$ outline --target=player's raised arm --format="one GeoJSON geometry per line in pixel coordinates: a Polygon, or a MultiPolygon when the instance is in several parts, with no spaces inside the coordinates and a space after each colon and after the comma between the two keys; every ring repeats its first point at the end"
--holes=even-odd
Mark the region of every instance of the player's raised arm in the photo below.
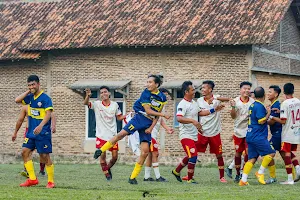
{"type": "Polygon", "coordinates": [[[235,119],[237,117],[236,106],[236,102],[233,100],[231,100],[230,103],[232,110],[231,108],[230,114],[232,119],[235,119]]]}
{"type": "Polygon", "coordinates": [[[89,105],[89,101],[91,94],[92,94],[90,89],[88,88],[86,88],[85,91],[86,95],[83,103],[85,105],[89,105]]]}
{"type": "Polygon", "coordinates": [[[28,107],[27,104],[26,106],[22,106],[22,108],[17,121],[16,124],[14,133],[12,137],[12,141],[16,141],[15,140],[17,136],[17,134],[20,128],[21,127],[24,120],[25,119],[28,107]]]}
{"type": "Polygon", "coordinates": [[[22,103],[22,102],[29,93],[30,95],[30,90],[27,90],[27,91],[23,93],[17,97],[16,96],[15,102],[18,103],[22,103]]]}

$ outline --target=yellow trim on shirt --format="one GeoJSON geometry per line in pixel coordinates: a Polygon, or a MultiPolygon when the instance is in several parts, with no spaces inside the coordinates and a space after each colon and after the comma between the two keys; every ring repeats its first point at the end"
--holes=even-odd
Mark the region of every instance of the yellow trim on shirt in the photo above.
{"type": "Polygon", "coordinates": [[[29,107],[28,113],[28,117],[29,116],[34,119],[38,119],[43,120],[45,118],[46,114],[46,112],[44,108],[33,108],[29,107]],[[38,112],[40,114],[38,115],[34,115],[34,112],[38,112]]]}
{"type": "Polygon", "coordinates": [[[266,117],[264,117],[258,120],[259,125],[260,124],[261,124],[263,123],[261,122],[266,120],[266,117]]]}
{"type": "Polygon", "coordinates": [[[44,91],[43,90],[36,96],[34,96],[34,100],[36,100],[44,91]]]}
{"type": "Polygon", "coordinates": [[[157,95],[161,92],[159,90],[156,92],[150,92],[153,94],[157,95]]]}
{"type": "Polygon", "coordinates": [[[147,105],[151,105],[151,103],[142,103],[142,106],[147,105]]]}
{"type": "Polygon", "coordinates": [[[52,107],[45,108],[45,111],[50,110],[54,111],[52,110],[54,110],[53,107],[52,107]]]}
{"type": "Polygon", "coordinates": [[[254,100],[257,102],[262,104],[263,105],[264,105],[261,101],[257,100],[254,100]]]}
{"type": "Polygon", "coordinates": [[[279,100],[277,98],[272,104],[271,102],[271,106],[276,102],[279,100]]]}
{"type": "Polygon", "coordinates": [[[27,105],[23,99],[22,102],[23,105],[27,105]]]}

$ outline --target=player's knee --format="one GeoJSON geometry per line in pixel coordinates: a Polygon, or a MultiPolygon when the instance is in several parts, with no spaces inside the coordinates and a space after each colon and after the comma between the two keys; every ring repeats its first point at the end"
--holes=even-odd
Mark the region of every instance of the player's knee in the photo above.
{"type": "Polygon", "coordinates": [[[269,155],[272,157],[275,157],[275,153],[273,153],[269,155]]]}
{"type": "Polygon", "coordinates": [[[197,156],[192,156],[194,157],[189,158],[189,163],[196,164],[197,160],[197,156]]]}
{"type": "Polygon", "coordinates": [[[149,151],[145,150],[142,150],[141,152],[141,156],[145,158],[149,155],[149,151]]]}

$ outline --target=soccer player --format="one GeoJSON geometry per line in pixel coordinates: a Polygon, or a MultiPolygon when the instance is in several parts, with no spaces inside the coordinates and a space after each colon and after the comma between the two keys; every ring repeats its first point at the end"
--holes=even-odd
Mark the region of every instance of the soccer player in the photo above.
{"type": "Polygon", "coordinates": [[[271,114],[270,119],[281,124],[283,124],[281,138],[282,141],[281,150],[284,154],[284,160],[288,177],[287,181],[280,183],[283,184],[288,184],[292,185],[294,182],[292,172],[292,159],[296,169],[297,175],[297,179],[299,179],[300,169],[298,161],[295,156],[292,152],[297,150],[297,145],[300,144],[300,100],[294,97],[293,98],[294,90],[294,85],[291,83],[286,83],[283,88],[286,99],[280,106],[280,118],[272,115],[271,114]]]}
{"type": "Polygon", "coordinates": [[[198,140],[198,132],[202,133],[203,132],[201,124],[198,121],[198,116],[202,116],[209,115],[217,111],[222,109],[223,107],[222,105],[215,107],[217,108],[203,109],[201,110],[198,105],[193,99],[195,96],[195,88],[191,81],[185,81],[182,85],[182,91],[184,94],[184,99],[180,101],[177,108],[177,112],[176,116],[179,123],[179,137],[181,141],[182,146],[187,156],[183,158],[182,162],[175,168],[177,169],[172,170],[172,173],[176,178],[179,182],[183,182],[180,176],[180,171],[188,164],[188,174],[187,183],[192,183],[197,184],[193,177],[194,175],[194,170],[197,159],[197,149],[196,144],[198,140]]]}
{"type": "MultiPolygon", "coordinates": [[[[145,164],[145,172],[144,181],[154,181],[154,180],[151,176],[151,170],[152,170],[151,166],[152,166],[155,174],[156,180],[158,182],[166,182],[167,180],[163,177],[160,175],[158,159],[159,154],[158,147],[157,138],[161,126],[165,129],[167,133],[171,134],[175,131],[173,129],[167,126],[163,118],[159,117],[158,121],[154,127],[151,133],[152,140],[151,141],[150,147],[150,151],[145,164]]],[[[169,91],[164,88],[159,88],[159,91],[165,94],[166,96],[169,95],[169,91]]]]}
{"type": "MultiPolygon", "coordinates": [[[[17,136],[17,134],[23,123],[26,116],[27,116],[28,110],[28,105],[23,105],[17,121],[16,124],[15,130],[12,136],[12,140],[13,142],[16,140],[17,136]]],[[[56,118],[54,112],[51,112],[51,129],[52,133],[55,133],[56,131],[56,118]]],[[[43,176],[45,176],[45,163],[42,163],[40,159],[40,170],[39,174],[43,176]]],[[[26,170],[26,168],[24,165],[24,169],[21,173],[21,175],[26,177],[29,178],[28,174],[26,170]]],[[[28,120],[26,123],[26,129],[24,134],[24,138],[26,138],[26,135],[28,131],[28,120]]]]}
{"type": "Polygon", "coordinates": [[[275,155],[275,151],[268,141],[268,129],[267,120],[270,115],[270,108],[266,109],[263,103],[265,99],[265,90],[261,87],[257,87],[254,91],[255,98],[255,102],[250,106],[249,111],[249,117],[248,130],[246,136],[246,141],[248,145],[248,156],[249,160],[247,162],[244,167],[242,178],[239,183],[240,187],[241,186],[249,185],[247,179],[250,172],[259,155],[263,157],[262,163],[260,167],[258,172],[256,172],[256,176],[260,184],[266,184],[264,177],[264,172],[275,155]]]}
{"type": "MultiPolygon", "coordinates": [[[[117,133],[117,124],[116,119],[121,121],[127,116],[123,116],[121,110],[116,102],[110,100],[110,95],[111,95],[109,87],[105,86],[101,86],[99,90],[100,92],[100,99],[102,100],[97,100],[92,102],[90,101],[91,91],[89,88],[85,89],[86,95],[84,101],[84,105],[87,105],[89,109],[93,109],[95,113],[96,123],[96,148],[98,149],[102,147],[107,141],[114,137],[117,133]]],[[[108,181],[112,179],[111,167],[112,168],[116,162],[118,158],[118,143],[115,143],[115,145],[109,149],[112,154],[112,158],[107,165],[106,158],[106,151],[100,157],[100,165],[105,176],[108,181]]]]}
{"type": "MultiPolygon", "coordinates": [[[[203,134],[198,136],[198,141],[196,145],[198,152],[205,153],[206,149],[209,143],[210,149],[210,153],[215,154],[218,161],[218,165],[220,177],[220,182],[227,183],[227,182],[224,176],[224,162],[222,154],[222,144],[220,135],[221,131],[221,118],[219,112],[215,112],[210,115],[206,116],[200,116],[200,122],[202,126],[203,130],[203,134]]],[[[230,101],[230,98],[221,97],[218,95],[213,95],[213,90],[215,86],[214,81],[208,80],[203,82],[201,90],[203,96],[197,100],[198,105],[202,111],[204,109],[209,110],[218,106],[224,101],[230,101]]]]}
{"type": "Polygon", "coordinates": [[[46,187],[51,188],[55,187],[54,180],[54,166],[52,162],[50,157],[50,153],[52,153],[51,130],[51,113],[53,109],[52,101],[50,97],[41,90],[40,85],[39,77],[35,75],[30,75],[27,80],[29,90],[17,97],[15,101],[18,103],[28,104],[28,131],[24,140],[22,152],[22,156],[24,161],[24,164],[29,175],[29,179],[28,179],[23,183],[19,185],[22,187],[27,187],[35,185],[39,183],[34,171],[34,166],[32,161],[31,152],[36,148],[40,156],[41,161],[46,164],[46,170],[48,177],[48,182],[46,187]]]}
{"type": "Polygon", "coordinates": [[[127,135],[132,134],[136,131],[140,132],[139,133],[140,139],[141,154],[128,181],[131,184],[137,184],[136,178],[140,172],[145,161],[149,153],[150,146],[151,140],[151,133],[158,119],[157,117],[163,117],[169,120],[170,116],[161,112],[166,101],[166,96],[161,92],[158,89],[162,82],[158,75],[149,75],[147,82],[147,87],[142,93],[139,99],[134,103],[133,108],[135,112],[134,116],[124,127],[118,134],[108,141],[99,149],[95,150],[94,158],[97,159],[101,154],[115,145],[116,143],[127,135]]]}
{"type": "Polygon", "coordinates": [[[250,82],[245,81],[240,84],[240,96],[236,97],[234,100],[230,101],[231,107],[232,108],[230,114],[232,118],[233,120],[234,118],[234,133],[233,137],[235,148],[235,159],[234,159],[236,171],[236,176],[234,182],[238,183],[240,179],[241,161],[241,157],[243,152],[245,151],[244,160],[244,162],[247,162],[248,158],[247,152],[246,135],[248,127],[249,112],[249,108],[252,103],[254,103],[254,99],[250,98],[249,96],[252,85],[250,82]]]}

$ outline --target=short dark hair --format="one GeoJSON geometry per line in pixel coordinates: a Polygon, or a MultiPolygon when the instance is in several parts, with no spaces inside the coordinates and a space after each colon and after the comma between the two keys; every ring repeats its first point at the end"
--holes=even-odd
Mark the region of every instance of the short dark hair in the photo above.
{"type": "Polygon", "coordinates": [[[283,88],[284,92],[284,94],[289,95],[294,94],[294,85],[291,83],[286,83],[283,88]]]}
{"type": "Polygon", "coordinates": [[[101,86],[99,90],[106,89],[108,91],[110,91],[109,87],[107,86],[101,86]]]}
{"type": "Polygon", "coordinates": [[[212,89],[213,90],[215,86],[214,82],[210,80],[206,80],[205,82],[204,80],[202,84],[208,84],[212,89]]]}
{"type": "Polygon", "coordinates": [[[35,81],[35,82],[39,83],[39,81],[40,81],[38,76],[36,75],[30,75],[27,79],[27,83],[35,81]]]}
{"type": "Polygon", "coordinates": [[[181,89],[184,96],[185,92],[185,91],[189,91],[189,86],[194,84],[190,81],[184,81],[182,84],[182,88],[181,89]]]}
{"type": "Polygon", "coordinates": [[[245,85],[247,85],[251,87],[252,87],[252,83],[247,81],[244,81],[240,83],[240,88],[241,88],[245,85]]]}
{"type": "Polygon", "coordinates": [[[260,87],[256,87],[258,88],[255,88],[254,92],[255,98],[260,98],[264,97],[265,93],[265,92],[264,88],[260,87]]]}
{"type": "Polygon", "coordinates": [[[273,89],[278,95],[279,96],[281,92],[281,90],[279,86],[277,85],[272,85],[268,88],[271,89],[273,89]]]}
{"type": "Polygon", "coordinates": [[[152,74],[147,77],[150,78],[150,77],[154,78],[154,82],[158,84],[158,87],[160,87],[162,83],[163,76],[162,75],[158,75],[152,74]]]}

